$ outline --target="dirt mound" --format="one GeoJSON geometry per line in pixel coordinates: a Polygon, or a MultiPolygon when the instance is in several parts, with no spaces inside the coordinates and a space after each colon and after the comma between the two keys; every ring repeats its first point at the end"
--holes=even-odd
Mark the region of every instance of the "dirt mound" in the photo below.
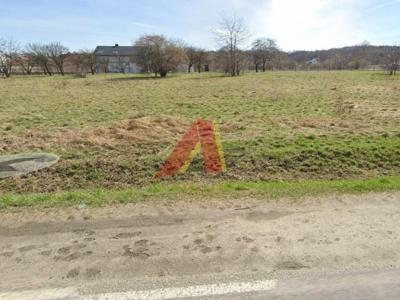
{"type": "Polygon", "coordinates": [[[96,128],[59,130],[52,132],[45,133],[34,130],[30,130],[21,135],[7,136],[0,141],[0,152],[18,151],[20,149],[48,148],[56,146],[61,147],[67,147],[72,144],[79,146],[93,145],[114,147],[120,145],[126,145],[144,143],[159,144],[178,140],[184,133],[190,125],[190,123],[176,118],[168,117],[157,117],[145,117],[115,122],[110,125],[96,128]]]}
{"type": "Polygon", "coordinates": [[[144,118],[133,119],[117,122],[109,126],[92,129],[84,129],[74,133],[71,138],[72,142],[77,143],[101,145],[109,145],[111,146],[121,144],[144,143],[151,143],[155,144],[169,142],[172,140],[178,140],[190,124],[181,120],[169,117],[142,117],[144,118]]]}

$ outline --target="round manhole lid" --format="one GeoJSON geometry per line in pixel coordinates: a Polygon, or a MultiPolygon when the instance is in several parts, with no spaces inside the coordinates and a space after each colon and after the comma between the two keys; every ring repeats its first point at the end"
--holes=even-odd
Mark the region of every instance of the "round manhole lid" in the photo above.
{"type": "Polygon", "coordinates": [[[49,167],[54,164],[59,160],[59,157],[53,154],[43,153],[28,153],[24,154],[20,154],[12,155],[0,156],[0,178],[6,178],[29,173],[45,168],[49,167]]]}

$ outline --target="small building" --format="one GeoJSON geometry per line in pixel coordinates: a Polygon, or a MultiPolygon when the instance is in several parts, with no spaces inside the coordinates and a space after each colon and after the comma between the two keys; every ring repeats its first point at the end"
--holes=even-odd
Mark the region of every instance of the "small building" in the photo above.
{"type": "Polygon", "coordinates": [[[319,64],[319,60],[316,58],[314,58],[306,62],[306,65],[311,66],[315,66],[319,64]]]}
{"type": "Polygon", "coordinates": [[[119,46],[117,43],[113,46],[97,46],[95,50],[96,64],[96,73],[139,73],[140,70],[133,61],[133,58],[135,54],[135,46],[119,46]]]}

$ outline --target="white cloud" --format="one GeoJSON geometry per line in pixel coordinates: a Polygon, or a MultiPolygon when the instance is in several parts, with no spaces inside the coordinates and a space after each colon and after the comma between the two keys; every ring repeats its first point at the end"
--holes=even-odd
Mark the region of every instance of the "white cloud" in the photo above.
{"type": "Polygon", "coordinates": [[[356,24],[355,10],[356,4],[359,0],[354,1],[344,0],[272,0],[263,4],[263,8],[258,11],[258,24],[252,24],[252,29],[259,35],[266,35],[277,39],[280,47],[286,50],[300,50],[323,49],[352,45],[360,43],[366,38],[366,34],[356,24]]]}
{"type": "Polygon", "coordinates": [[[129,22],[131,25],[145,28],[157,28],[157,26],[145,23],[135,22],[129,22]]]}

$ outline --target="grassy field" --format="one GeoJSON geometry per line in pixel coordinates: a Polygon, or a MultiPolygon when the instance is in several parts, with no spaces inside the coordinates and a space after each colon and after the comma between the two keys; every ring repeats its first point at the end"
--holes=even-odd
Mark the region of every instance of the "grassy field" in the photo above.
{"type": "Polygon", "coordinates": [[[203,174],[201,158],[195,159],[187,174],[168,179],[166,186],[185,183],[204,185],[249,182],[311,180],[362,179],[399,175],[400,171],[400,79],[370,72],[268,72],[241,76],[237,78],[224,77],[219,74],[177,74],[165,79],[157,79],[135,75],[99,75],[86,78],[60,77],[14,77],[0,81],[0,155],[22,152],[43,151],[57,153],[62,159],[55,167],[24,176],[0,181],[0,193],[9,199],[11,194],[59,193],[68,191],[70,196],[78,190],[108,190],[141,189],[155,184],[153,177],[191,122],[199,118],[213,120],[219,125],[228,173],[218,176],[207,176],[203,174]]]}

